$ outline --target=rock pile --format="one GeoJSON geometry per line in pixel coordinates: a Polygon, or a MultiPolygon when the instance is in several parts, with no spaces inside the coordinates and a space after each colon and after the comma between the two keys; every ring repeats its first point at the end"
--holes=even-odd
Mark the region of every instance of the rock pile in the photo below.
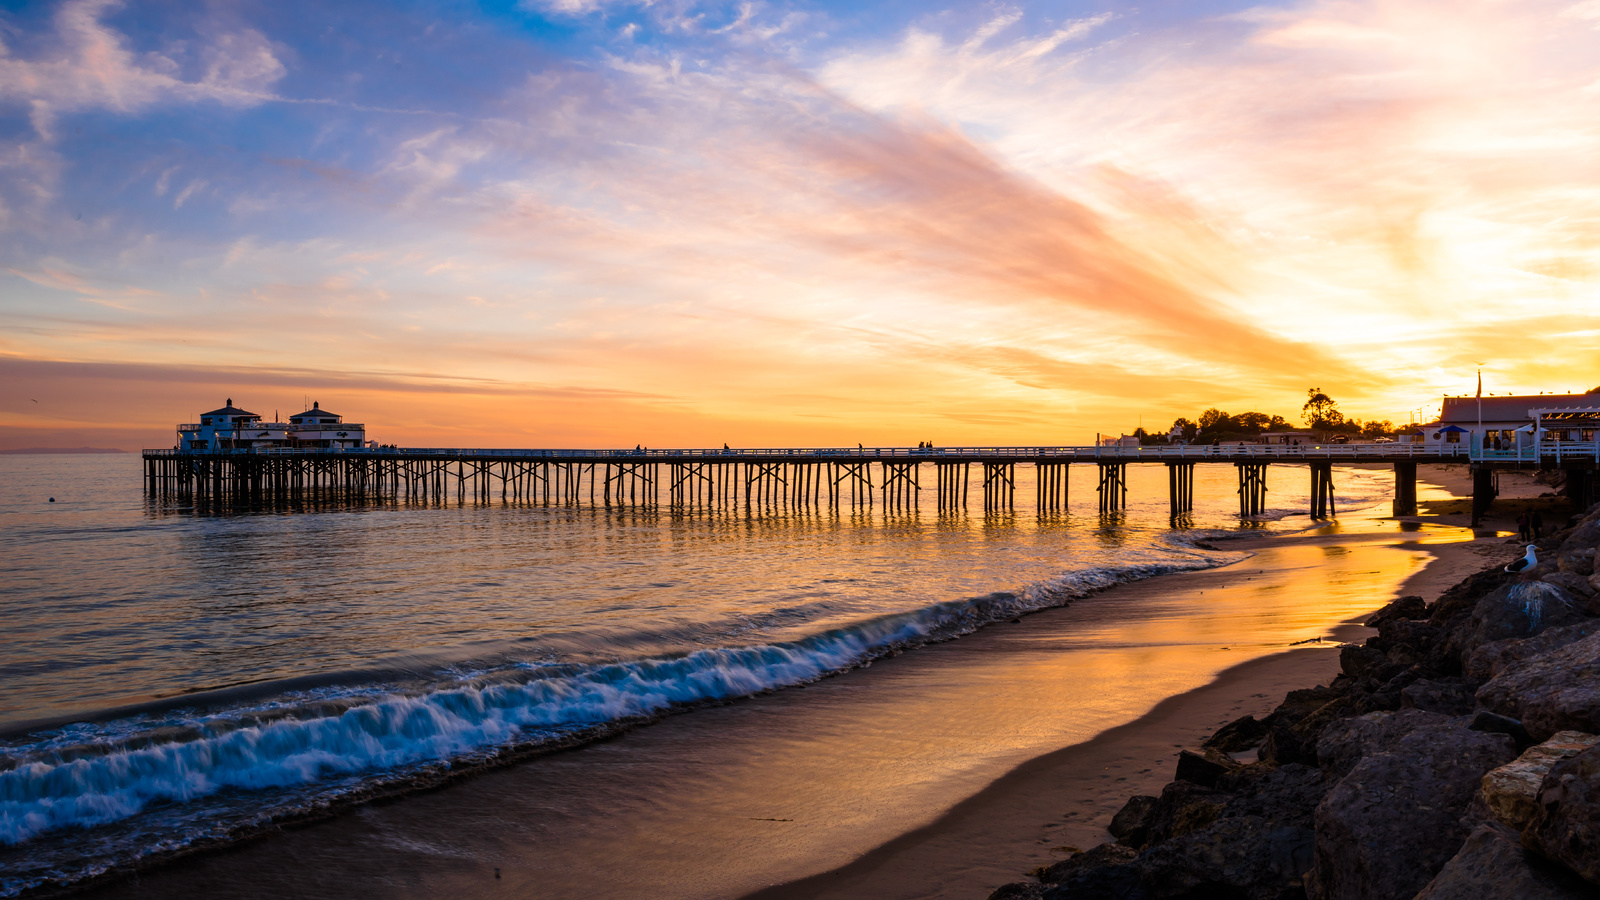
{"type": "Polygon", "coordinates": [[[1004,885],[990,900],[1219,900],[1466,900],[1600,897],[1600,629],[1600,576],[1594,567],[1600,539],[1600,505],[1574,527],[1541,542],[1540,566],[1514,577],[1494,568],[1469,577],[1428,606],[1420,597],[1402,597],[1367,620],[1378,635],[1341,649],[1341,673],[1328,685],[1293,692],[1265,719],[1240,718],[1179,757],[1175,779],[1158,796],[1133,797],[1108,827],[1115,840],[1033,873],[1038,880],[1004,885]],[[1256,761],[1235,760],[1255,748],[1256,761]]]}

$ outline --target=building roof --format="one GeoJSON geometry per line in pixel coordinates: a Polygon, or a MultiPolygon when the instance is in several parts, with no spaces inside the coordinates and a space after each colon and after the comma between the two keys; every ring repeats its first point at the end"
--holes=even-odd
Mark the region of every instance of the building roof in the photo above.
{"type": "Polygon", "coordinates": [[[240,416],[259,417],[259,415],[233,406],[231,398],[227,398],[227,406],[211,411],[202,413],[201,416],[240,416]]]}
{"type": "Polygon", "coordinates": [[[341,418],[338,414],[326,410],[321,410],[319,402],[314,402],[313,408],[304,412],[290,416],[291,420],[308,416],[341,418]]]}
{"type": "MultiPolygon", "coordinates": [[[[1481,398],[1481,417],[1483,422],[1530,422],[1532,417],[1529,411],[1533,409],[1558,409],[1565,408],[1584,409],[1593,408],[1597,401],[1596,395],[1587,394],[1544,394],[1540,395],[1492,396],[1481,398]]],[[[1479,397],[1443,397],[1443,406],[1440,423],[1476,423],[1479,419],[1479,397]]]]}

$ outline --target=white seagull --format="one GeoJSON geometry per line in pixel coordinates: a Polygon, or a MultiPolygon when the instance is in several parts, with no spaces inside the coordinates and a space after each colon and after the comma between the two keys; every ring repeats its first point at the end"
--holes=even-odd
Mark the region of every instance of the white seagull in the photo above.
{"type": "Polygon", "coordinates": [[[1513,574],[1526,572],[1538,564],[1535,545],[1529,543],[1525,556],[1506,565],[1502,571],[1513,574]]]}

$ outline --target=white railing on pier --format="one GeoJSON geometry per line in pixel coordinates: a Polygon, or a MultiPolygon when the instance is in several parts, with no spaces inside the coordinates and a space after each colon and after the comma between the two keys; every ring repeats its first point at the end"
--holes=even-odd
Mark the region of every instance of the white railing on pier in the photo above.
{"type": "MultiPolygon", "coordinates": [[[[1535,461],[1533,448],[1508,451],[1480,450],[1463,443],[1423,444],[1272,444],[1104,446],[979,446],[920,448],[897,447],[849,448],[630,449],[372,448],[246,448],[211,450],[145,450],[145,456],[291,456],[324,455],[375,457],[404,456],[470,457],[484,459],[621,460],[663,462],[686,461],[772,461],[813,459],[837,461],[1065,461],[1150,461],[1331,460],[1383,462],[1450,459],[1466,461],[1535,461]]],[[[1600,463],[1600,442],[1544,444],[1543,460],[1593,459],[1600,463]]]]}

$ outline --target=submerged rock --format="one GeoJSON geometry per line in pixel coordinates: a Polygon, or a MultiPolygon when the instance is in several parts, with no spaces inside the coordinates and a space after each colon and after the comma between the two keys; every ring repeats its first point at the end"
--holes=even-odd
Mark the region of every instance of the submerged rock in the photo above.
{"type": "Polygon", "coordinates": [[[1538,812],[1537,795],[1546,776],[1557,762],[1577,754],[1595,745],[1600,738],[1595,735],[1572,731],[1559,733],[1542,743],[1529,748],[1514,761],[1489,772],[1482,778],[1482,794],[1488,810],[1502,824],[1519,832],[1533,820],[1538,812]]]}
{"type": "Polygon", "coordinates": [[[1478,690],[1476,699],[1485,709],[1520,720],[1534,740],[1542,741],[1560,731],[1569,730],[1600,734],[1600,633],[1596,633],[1548,653],[1513,664],[1478,690]]]}
{"type": "Polygon", "coordinates": [[[1577,900],[1594,897],[1591,887],[1570,873],[1531,856],[1517,841],[1514,833],[1508,833],[1491,825],[1482,825],[1471,834],[1454,857],[1443,867],[1435,878],[1416,896],[1416,900],[1484,900],[1488,898],[1514,898],[1518,900],[1577,900]]]}
{"type": "Polygon", "coordinates": [[[1593,884],[1600,885],[1600,746],[1594,746],[1573,756],[1556,762],[1545,777],[1537,796],[1537,814],[1523,833],[1523,844],[1546,857],[1562,864],[1593,884]]]}
{"type": "MultiPolygon", "coordinates": [[[[1457,851],[1469,832],[1461,821],[1486,772],[1516,758],[1515,745],[1508,736],[1474,731],[1436,714],[1404,711],[1371,725],[1381,732],[1401,716],[1434,716],[1446,723],[1419,727],[1393,741],[1389,750],[1363,755],[1322,801],[1316,811],[1316,847],[1310,896],[1330,900],[1403,900],[1419,892],[1457,851]]],[[[1373,734],[1369,743],[1349,741],[1355,746],[1382,744],[1383,734],[1373,734]]]]}

